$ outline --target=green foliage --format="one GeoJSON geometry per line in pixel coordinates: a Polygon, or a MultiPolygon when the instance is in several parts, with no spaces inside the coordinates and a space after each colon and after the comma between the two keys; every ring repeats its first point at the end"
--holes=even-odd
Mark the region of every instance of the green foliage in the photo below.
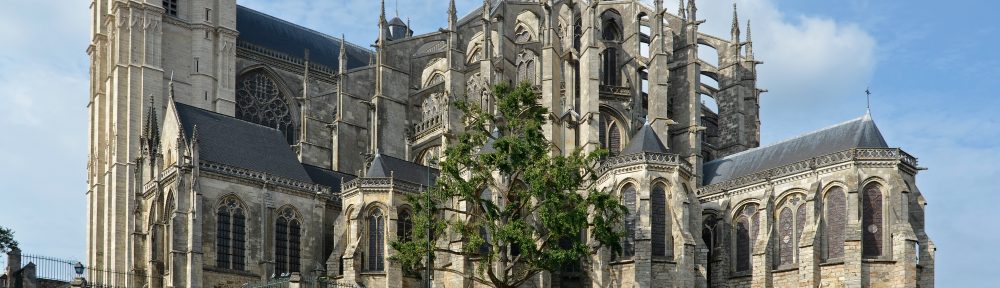
{"type": "Polygon", "coordinates": [[[18,246],[18,242],[14,238],[14,231],[8,228],[0,226],[0,253],[6,253],[13,249],[16,249],[18,246]]]}
{"type": "MultiPolygon", "coordinates": [[[[456,107],[462,111],[466,127],[445,150],[436,184],[427,194],[413,195],[409,200],[414,209],[414,231],[409,241],[401,240],[391,244],[399,252],[392,258],[411,270],[423,266],[431,240],[436,257],[460,255],[478,262],[475,281],[494,287],[517,287],[541,271],[557,271],[566,266],[588,260],[588,256],[606,247],[620,252],[621,223],[626,210],[610,193],[594,189],[598,159],[604,155],[604,150],[587,153],[575,151],[561,155],[545,136],[543,130],[549,111],[538,103],[538,97],[526,83],[516,87],[501,85],[493,87],[497,111],[485,111],[482,107],[464,102],[456,103],[456,107]],[[447,245],[460,240],[464,245],[447,245]],[[482,197],[487,188],[489,197],[482,197]]],[[[459,273],[436,264],[434,270],[459,273]]]]}

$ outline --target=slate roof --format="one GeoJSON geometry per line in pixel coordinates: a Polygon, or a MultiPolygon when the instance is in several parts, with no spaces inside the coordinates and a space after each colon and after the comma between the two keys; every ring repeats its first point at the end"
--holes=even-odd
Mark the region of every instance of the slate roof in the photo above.
{"type": "Polygon", "coordinates": [[[439,170],[422,165],[386,155],[376,154],[365,176],[366,177],[388,177],[393,176],[393,178],[410,182],[422,185],[432,185],[438,174],[439,170]]]}
{"type": "Polygon", "coordinates": [[[625,148],[621,151],[620,155],[626,155],[644,152],[663,153],[667,153],[667,148],[662,143],[649,123],[645,123],[635,135],[630,140],[625,148]]]}
{"type": "Polygon", "coordinates": [[[306,164],[302,164],[305,170],[314,183],[326,186],[331,187],[333,192],[340,192],[342,181],[345,182],[356,178],[356,176],[349,174],[306,164]]]}
{"type": "Polygon", "coordinates": [[[885,140],[869,114],[865,115],[859,118],[764,147],[749,150],[705,163],[703,167],[704,176],[702,185],[711,185],[757,172],[810,159],[815,157],[855,148],[889,148],[885,140]]]}
{"type": "MultiPolygon", "coordinates": [[[[304,49],[310,49],[310,61],[327,67],[336,71],[339,67],[340,44],[342,40],[286,21],[243,6],[237,5],[237,29],[239,33],[238,40],[243,41],[276,51],[291,56],[304,59],[304,49]]],[[[347,50],[347,69],[351,69],[366,66],[372,52],[360,46],[348,42],[345,46],[347,50]]]]}
{"type": "Polygon", "coordinates": [[[195,125],[197,125],[200,154],[200,159],[266,173],[309,183],[314,183],[279,130],[248,122],[229,116],[175,102],[176,111],[185,134],[188,138],[192,137],[195,125]]]}

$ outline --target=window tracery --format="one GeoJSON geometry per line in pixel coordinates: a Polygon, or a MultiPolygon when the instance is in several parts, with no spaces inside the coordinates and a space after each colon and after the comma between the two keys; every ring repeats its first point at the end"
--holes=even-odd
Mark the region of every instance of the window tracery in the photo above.
{"type": "Polygon", "coordinates": [[[535,53],[530,50],[524,50],[518,54],[515,62],[517,66],[517,72],[516,79],[518,83],[526,81],[533,85],[537,85],[536,68],[537,57],[535,53]]]}
{"type": "Polygon", "coordinates": [[[384,271],[384,246],[385,220],[381,209],[377,208],[373,208],[370,212],[367,218],[368,222],[368,256],[366,269],[369,271],[384,271]]]}
{"type": "Polygon", "coordinates": [[[778,224],[777,242],[778,252],[774,263],[775,267],[781,267],[793,265],[797,258],[797,250],[799,238],[805,225],[805,207],[806,202],[803,195],[797,193],[789,196],[784,200],[778,208],[780,212],[776,220],[778,224]]]}
{"type": "Polygon", "coordinates": [[[293,143],[292,118],[290,110],[285,98],[275,81],[261,71],[255,71],[243,77],[236,87],[236,117],[243,120],[280,130],[285,136],[289,144],[293,143]]]}
{"type": "Polygon", "coordinates": [[[658,184],[653,189],[651,193],[651,198],[650,202],[651,206],[651,219],[652,225],[651,229],[652,243],[652,250],[653,256],[667,256],[667,234],[668,232],[666,228],[667,214],[667,205],[665,188],[662,184],[658,184]]]}
{"type": "Polygon", "coordinates": [[[293,208],[287,207],[279,211],[275,228],[275,256],[276,268],[275,273],[282,274],[296,272],[300,272],[300,258],[301,224],[293,208]]]}
{"type": "Polygon", "coordinates": [[[236,270],[245,270],[246,230],[246,216],[243,208],[235,197],[228,197],[223,199],[217,209],[216,258],[216,266],[220,268],[236,270]]]}

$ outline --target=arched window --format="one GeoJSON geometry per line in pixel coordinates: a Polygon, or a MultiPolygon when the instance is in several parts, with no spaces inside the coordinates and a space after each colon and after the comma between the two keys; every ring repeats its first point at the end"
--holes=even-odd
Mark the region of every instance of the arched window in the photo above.
{"type": "Polygon", "coordinates": [[[613,155],[617,155],[621,149],[621,132],[616,121],[612,121],[607,129],[608,129],[608,141],[607,139],[609,153],[613,155]]]}
{"type": "Polygon", "coordinates": [[[515,31],[515,35],[514,39],[515,43],[521,44],[530,42],[532,37],[531,33],[529,30],[522,26],[518,26],[515,31]]]}
{"type": "Polygon", "coordinates": [[[844,257],[844,240],[847,219],[846,218],[846,197],[844,191],[841,187],[833,187],[827,193],[824,202],[825,210],[824,208],[825,217],[824,221],[826,230],[824,234],[824,259],[828,261],[832,259],[840,259],[844,257]]]}
{"type": "Polygon", "coordinates": [[[537,58],[535,53],[530,50],[524,50],[517,55],[515,62],[517,66],[516,82],[520,83],[525,81],[533,85],[537,85],[536,70],[536,62],[537,58]]]}
{"type": "Polygon", "coordinates": [[[581,17],[578,13],[573,17],[575,18],[573,36],[573,47],[578,51],[580,51],[582,46],[582,23],[581,17]]]}
{"type": "Polygon", "coordinates": [[[280,130],[286,136],[286,141],[290,144],[294,142],[294,132],[292,126],[292,119],[289,107],[284,96],[278,87],[277,83],[262,70],[257,70],[241,77],[237,84],[236,91],[236,118],[280,130]]]}
{"type": "Polygon", "coordinates": [[[368,250],[367,265],[366,269],[369,271],[384,271],[384,233],[385,229],[384,224],[384,215],[380,208],[373,208],[369,213],[367,218],[368,222],[368,250]]]}
{"type": "Polygon", "coordinates": [[[883,234],[882,203],[882,198],[881,185],[877,183],[872,183],[864,187],[862,199],[862,217],[863,239],[862,253],[864,257],[872,258],[877,257],[882,255],[883,234]]]}
{"type": "Polygon", "coordinates": [[[775,256],[774,267],[785,267],[792,266],[795,262],[797,258],[797,252],[798,242],[805,224],[806,211],[805,208],[805,201],[802,194],[792,194],[782,201],[776,210],[780,211],[776,218],[777,228],[777,242],[778,252],[775,256]]]}
{"type": "Polygon", "coordinates": [[[412,227],[413,225],[412,220],[412,216],[408,210],[402,210],[399,213],[397,223],[397,238],[401,241],[410,241],[412,238],[412,227]]]}
{"type": "Polygon", "coordinates": [[[625,225],[626,231],[625,240],[622,246],[625,256],[630,257],[634,255],[635,235],[637,217],[636,198],[636,190],[635,186],[631,184],[627,184],[622,190],[623,202],[627,209],[627,214],[625,218],[625,225]]]}
{"type": "Polygon", "coordinates": [[[178,7],[177,0],[163,0],[162,5],[165,10],[165,14],[172,16],[178,16],[178,7]]]}
{"type": "Polygon", "coordinates": [[[290,207],[279,210],[276,222],[275,237],[275,254],[276,268],[275,273],[282,274],[296,272],[300,272],[300,250],[301,224],[294,209],[290,207]]]}
{"type": "Polygon", "coordinates": [[[739,210],[734,222],[735,238],[735,271],[738,273],[749,273],[752,269],[751,255],[754,243],[756,242],[759,224],[758,207],[756,203],[750,203],[745,205],[739,210]]]}
{"type": "Polygon", "coordinates": [[[602,75],[601,80],[601,84],[606,85],[618,86],[620,82],[619,81],[618,76],[617,49],[615,48],[607,48],[601,55],[602,59],[602,63],[601,72],[602,75]]]}
{"type": "Polygon", "coordinates": [[[667,215],[667,210],[666,193],[665,188],[662,184],[658,184],[652,189],[650,202],[651,206],[651,219],[652,225],[651,229],[652,245],[652,250],[653,256],[667,256],[667,231],[666,227],[667,215]]]}
{"type": "Polygon", "coordinates": [[[226,269],[239,270],[245,270],[246,230],[246,218],[244,210],[235,197],[228,197],[221,200],[217,212],[217,222],[216,245],[217,267],[226,269]]]}
{"type": "Polygon", "coordinates": [[[172,196],[168,196],[164,207],[163,221],[164,219],[164,232],[161,236],[163,240],[163,249],[162,249],[164,264],[167,267],[172,267],[173,264],[172,251],[173,227],[174,215],[176,211],[176,206],[172,196]]]}

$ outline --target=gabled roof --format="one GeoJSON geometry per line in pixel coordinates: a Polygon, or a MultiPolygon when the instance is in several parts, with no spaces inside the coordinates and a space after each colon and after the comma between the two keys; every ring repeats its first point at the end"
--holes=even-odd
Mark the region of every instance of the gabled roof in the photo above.
{"type": "Polygon", "coordinates": [[[438,174],[438,170],[433,168],[393,157],[376,153],[376,154],[365,176],[364,177],[388,177],[422,185],[432,185],[438,174]]]}
{"type": "Polygon", "coordinates": [[[309,183],[313,183],[284,136],[279,130],[256,124],[225,115],[183,104],[174,102],[177,115],[185,135],[189,141],[193,134],[194,127],[197,125],[200,154],[200,158],[204,160],[271,174],[282,177],[309,183]]]}
{"type": "MultiPolygon", "coordinates": [[[[304,60],[304,49],[310,49],[310,61],[327,67],[336,71],[339,67],[340,44],[342,40],[286,21],[243,6],[237,5],[237,29],[239,33],[238,40],[243,41],[294,57],[304,60]]],[[[372,52],[359,46],[348,42],[346,46],[347,52],[347,70],[351,69],[366,66],[372,52]]]]}
{"type": "Polygon", "coordinates": [[[340,192],[342,182],[349,181],[357,177],[356,176],[349,174],[306,164],[302,164],[306,172],[313,181],[314,183],[326,186],[331,187],[333,192],[340,192]]]}
{"type": "Polygon", "coordinates": [[[667,148],[662,143],[649,123],[645,123],[638,132],[634,134],[625,148],[621,151],[620,155],[626,155],[644,152],[661,153],[667,153],[667,148]]]}
{"type": "Polygon", "coordinates": [[[709,185],[733,179],[766,170],[806,160],[815,157],[855,148],[889,148],[882,135],[869,114],[863,116],[856,119],[790,139],[768,146],[749,150],[705,163],[703,169],[704,174],[703,185],[709,185]]]}

